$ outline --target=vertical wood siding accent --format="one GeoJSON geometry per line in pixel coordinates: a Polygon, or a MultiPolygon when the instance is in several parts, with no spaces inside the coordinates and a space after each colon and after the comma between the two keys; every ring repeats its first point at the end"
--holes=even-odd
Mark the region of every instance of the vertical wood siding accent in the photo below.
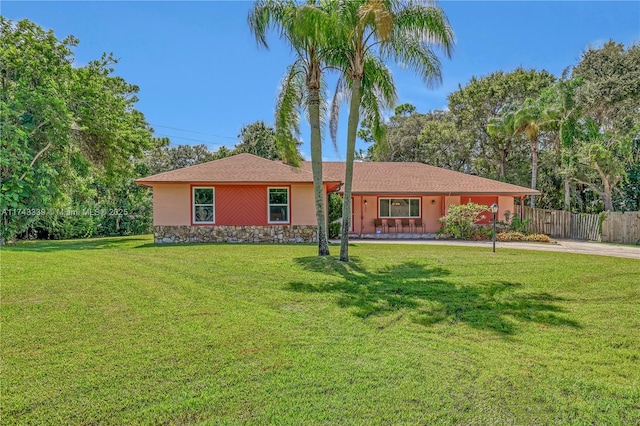
{"type": "Polygon", "coordinates": [[[216,185],[216,225],[267,225],[267,186],[247,185],[216,185]]]}

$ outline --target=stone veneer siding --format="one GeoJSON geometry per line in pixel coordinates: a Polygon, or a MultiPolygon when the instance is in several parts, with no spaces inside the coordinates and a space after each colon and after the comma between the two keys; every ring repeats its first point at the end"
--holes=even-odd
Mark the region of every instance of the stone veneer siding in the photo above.
{"type": "Polygon", "coordinates": [[[269,225],[265,226],[154,226],[154,243],[212,242],[260,243],[304,243],[317,241],[317,227],[313,225],[269,225]]]}

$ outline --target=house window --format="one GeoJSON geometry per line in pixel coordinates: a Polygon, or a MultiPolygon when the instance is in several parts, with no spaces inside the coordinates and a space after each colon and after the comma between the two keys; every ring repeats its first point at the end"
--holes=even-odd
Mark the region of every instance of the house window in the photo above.
{"type": "Polygon", "coordinates": [[[379,217],[398,218],[407,218],[420,217],[420,198],[406,198],[402,199],[396,198],[379,198],[379,217]]]}
{"type": "Polygon", "coordinates": [[[289,188],[284,187],[282,188],[268,188],[268,223],[289,223],[289,188]]]}
{"type": "Polygon", "coordinates": [[[213,224],[215,221],[215,211],[214,207],[215,205],[214,188],[210,187],[193,187],[193,224],[213,224]]]}

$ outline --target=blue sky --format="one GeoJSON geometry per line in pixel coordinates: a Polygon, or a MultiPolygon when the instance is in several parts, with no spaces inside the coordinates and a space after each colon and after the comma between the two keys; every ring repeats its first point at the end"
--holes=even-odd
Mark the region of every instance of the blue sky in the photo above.
{"type": "MultiPolygon", "coordinates": [[[[245,18],[253,3],[242,1],[149,2],[82,2],[41,2],[0,0],[0,13],[10,19],[30,19],[46,29],[53,29],[59,39],[73,33],[81,41],[75,52],[77,65],[82,65],[106,52],[112,52],[120,60],[115,73],[140,87],[138,109],[143,112],[159,136],[170,136],[173,144],[205,144],[214,151],[222,145],[232,147],[242,126],[261,119],[272,126],[275,100],[280,80],[292,57],[290,51],[274,34],[270,34],[270,50],[259,48],[248,30],[245,18]]],[[[413,103],[419,112],[445,108],[448,94],[467,83],[472,76],[483,76],[497,70],[510,71],[518,67],[545,69],[559,76],[564,68],[578,63],[581,53],[589,46],[598,46],[610,39],[629,45],[640,40],[640,1],[587,1],[496,1],[441,1],[441,5],[448,17],[456,35],[456,47],[451,59],[442,58],[443,85],[431,90],[409,72],[391,64],[401,103],[413,103]]],[[[335,161],[344,159],[347,108],[343,108],[337,153],[327,138],[324,147],[324,158],[335,161]]],[[[308,132],[304,129],[302,152],[309,157],[308,132]]],[[[359,142],[357,148],[366,148],[366,144],[359,142]]]]}

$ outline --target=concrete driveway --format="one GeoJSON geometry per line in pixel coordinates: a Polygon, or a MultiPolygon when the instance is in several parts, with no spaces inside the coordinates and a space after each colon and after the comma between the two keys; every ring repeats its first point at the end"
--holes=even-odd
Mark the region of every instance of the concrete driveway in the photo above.
{"type": "MultiPolygon", "coordinates": [[[[554,240],[553,243],[500,242],[496,242],[496,250],[505,248],[512,249],[535,250],[595,255],[628,258],[640,260],[640,246],[620,245],[607,243],[591,242],[571,240],[554,240]]],[[[408,240],[374,239],[351,239],[349,243],[358,244],[417,244],[436,245],[469,246],[481,247],[491,250],[492,246],[492,241],[477,241],[437,240],[422,240],[412,239],[408,240]]],[[[339,240],[330,242],[339,243],[339,240]]]]}

